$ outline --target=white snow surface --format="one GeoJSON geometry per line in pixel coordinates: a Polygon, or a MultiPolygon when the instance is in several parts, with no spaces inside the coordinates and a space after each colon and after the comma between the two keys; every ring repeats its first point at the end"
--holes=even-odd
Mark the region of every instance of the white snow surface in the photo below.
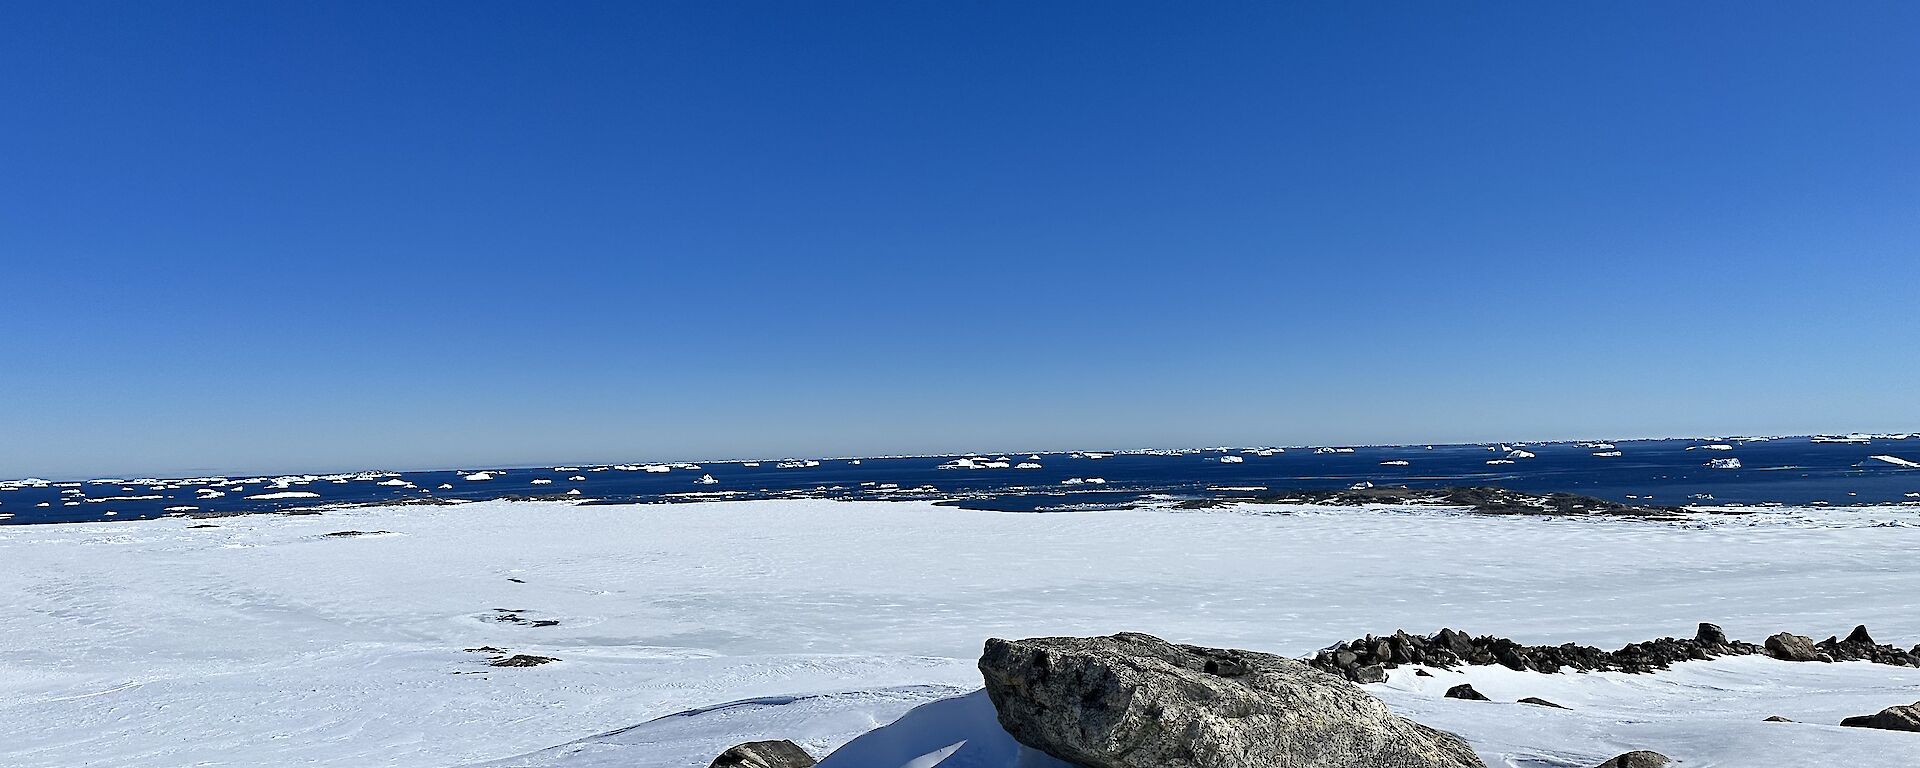
{"type": "MultiPolygon", "coordinates": [[[[1249,507],[1201,512],[1142,510],[1041,514],[978,512],[911,502],[778,501],[619,506],[508,502],[338,510],[312,515],[0,527],[0,717],[19,726],[0,745],[0,764],[11,767],[235,765],[394,766],[702,766],[727,745],[757,738],[793,738],[819,756],[930,701],[957,714],[929,720],[978,734],[939,765],[1008,768],[1020,763],[952,698],[979,686],[973,663],[984,638],[1145,631],[1181,642],[1303,655],[1334,641],[1401,628],[1424,633],[1448,626],[1536,643],[1581,642],[1609,647],[1662,635],[1687,635],[1705,619],[1748,641],[1785,629],[1822,638],[1865,622],[1882,642],[1920,642],[1920,619],[1909,599],[1920,587],[1920,515],[1910,508],[1778,509],[1673,522],[1484,516],[1394,508],[1249,507]],[[562,659],[531,668],[489,668],[480,646],[562,659]],[[496,607],[562,623],[545,627],[496,620],[496,607]],[[340,530],[389,531],[393,536],[325,537],[340,530]]],[[[1686,768],[1771,764],[1920,765],[1920,737],[1832,726],[1842,717],[1920,701],[1920,671],[1867,664],[1798,664],[1743,658],[1688,663],[1652,676],[1515,673],[1489,667],[1419,679],[1402,670],[1373,690],[1406,715],[1465,736],[1492,766],[1589,766],[1632,747],[1664,751],[1686,768]],[[1438,694],[1463,679],[1499,702],[1462,702],[1438,694]],[[1504,702],[1537,695],[1574,708],[1551,711],[1504,702]],[[1802,723],[1759,723],[1773,713],[1802,723]]],[[[831,768],[873,768],[953,732],[909,727],[864,742],[897,746],[834,757],[831,768]]]]}

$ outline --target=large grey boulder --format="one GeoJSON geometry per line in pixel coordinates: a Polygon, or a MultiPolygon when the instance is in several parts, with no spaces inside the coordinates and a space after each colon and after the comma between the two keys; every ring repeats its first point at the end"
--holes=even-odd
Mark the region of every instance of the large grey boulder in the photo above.
{"type": "Polygon", "coordinates": [[[787,739],[744,743],[727,749],[710,764],[709,768],[810,768],[816,761],[802,748],[787,739]]]}
{"type": "Polygon", "coordinates": [[[1670,758],[1656,752],[1643,750],[1639,750],[1619,755],[1595,767],[1597,768],[1663,768],[1671,762],[1670,758]]]}
{"type": "Polygon", "coordinates": [[[1456,736],[1399,717],[1354,684],[1291,659],[1254,652],[1175,645],[1145,634],[1124,633],[1107,637],[989,640],[979,666],[1000,725],[1020,743],[1066,761],[1091,768],[1485,768],[1471,749],[1456,736]]]}
{"type": "Polygon", "coordinates": [[[1787,661],[1803,662],[1818,661],[1819,655],[1812,640],[1808,637],[1782,632],[1769,637],[1765,641],[1766,654],[1774,658],[1787,661]]]}
{"type": "Polygon", "coordinates": [[[1890,707],[1874,715],[1860,716],[1845,718],[1840,724],[1844,726],[1903,731],[1920,732],[1920,702],[1912,705],[1890,707]]]}

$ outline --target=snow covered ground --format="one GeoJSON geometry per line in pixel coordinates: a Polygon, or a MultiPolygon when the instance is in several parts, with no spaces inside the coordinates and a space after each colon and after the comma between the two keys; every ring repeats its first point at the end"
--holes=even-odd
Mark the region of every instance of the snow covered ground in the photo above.
{"type": "MultiPolygon", "coordinates": [[[[1147,631],[1176,641],[1295,654],[1370,632],[1454,627],[1536,643],[1581,642],[1611,647],[1716,621],[1748,641],[1785,628],[1822,638],[1864,622],[1882,642],[1919,643],[1920,512],[1910,508],[1785,510],[1674,523],[1472,516],[1415,510],[1264,508],[1205,512],[1123,511],[1058,514],[983,513],[911,502],[778,501],[595,507],[516,502],[367,509],[303,515],[0,528],[0,716],[14,725],[0,745],[0,766],[457,766],[702,765],[726,745],[751,738],[793,737],[819,754],[918,705],[978,687],[973,662],[985,637],[1147,631]],[[540,667],[494,668],[486,660],[517,652],[561,659],[540,667]]],[[[1423,679],[1399,674],[1375,691],[1415,719],[1462,733],[1496,765],[1586,766],[1629,747],[1657,748],[1694,766],[1776,764],[1920,765],[1920,735],[1832,728],[1838,718],[1920,700],[1920,671],[1860,664],[1798,665],[1753,658],[1686,664],[1663,676],[1525,675],[1484,668],[1423,679]],[[1463,678],[1497,700],[1540,695],[1573,711],[1437,698],[1463,678]],[[1759,723],[1774,713],[1803,723],[1759,723]]]]}

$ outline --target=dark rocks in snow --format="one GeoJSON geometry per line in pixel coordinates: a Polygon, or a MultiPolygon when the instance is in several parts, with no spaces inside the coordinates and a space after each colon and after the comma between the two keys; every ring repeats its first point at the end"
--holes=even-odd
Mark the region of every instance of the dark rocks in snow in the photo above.
{"type": "Polygon", "coordinates": [[[1876,643],[1869,634],[1865,625],[1854,628],[1844,640],[1830,638],[1816,645],[1816,650],[1835,661],[1868,661],[1876,663],[1900,666],[1920,666],[1920,655],[1893,646],[1876,643]]]}
{"type": "Polygon", "coordinates": [[[493,622],[515,624],[534,627],[543,627],[556,626],[561,623],[557,620],[539,620],[529,619],[521,615],[529,611],[525,609],[511,609],[495,608],[493,616],[489,617],[493,622]]]}
{"type": "Polygon", "coordinates": [[[1509,639],[1490,636],[1476,637],[1447,627],[1425,638],[1400,631],[1385,637],[1370,636],[1331,646],[1307,661],[1316,668],[1358,681],[1364,673],[1372,683],[1374,665],[1389,671],[1407,663],[1448,669],[1460,665],[1501,665],[1517,671],[1557,672],[1565,670],[1643,673],[1664,670],[1681,661],[1710,659],[1722,656],[1764,654],[1789,661],[1863,661],[1900,666],[1920,667],[1920,645],[1911,651],[1874,642],[1864,626],[1856,627],[1844,640],[1833,636],[1817,644],[1803,636],[1781,633],[1768,638],[1764,646],[1732,640],[1714,623],[1701,623],[1692,639],[1661,638],[1627,645],[1614,652],[1571,643],[1555,646],[1528,646],[1509,639]]]}
{"type": "Polygon", "coordinates": [[[559,661],[557,658],[524,654],[512,654],[514,655],[489,660],[488,665],[496,667],[531,667],[559,661]]]}
{"type": "Polygon", "coordinates": [[[1362,684],[1377,683],[1384,683],[1388,679],[1388,675],[1384,667],[1380,665],[1370,665],[1362,667],[1355,667],[1351,675],[1354,682],[1362,684]]]}
{"type": "Polygon", "coordinates": [[[1798,662],[1808,662],[1820,660],[1812,640],[1808,637],[1782,632],[1766,638],[1765,647],[1767,655],[1780,660],[1798,662]]]}
{"type": "Polygon", "coordinates": [[[1527,646],[1509,639],[1490,636],[1476,637],[1447,627],[1426,638],[1401,631],[1384,638],[1369,636],[1320,651],[1308,662],[1317,668],[1356,680],[1357,670],[1376,665],[1390,670],[1407,663],[1446,668],[1462,665],[1501,665],[1517,671],[1557,672],[1567,669],[1582,671],[1618,671],[1640,673],[1663,670],[1680,661],[1759,653],[1759,646],[1729,640],[1712,625],[1703,625],[1694,639],[1663,638],[1628,645],[1614,652],[1569,643],[1557,646],[1527,646]]]}
{"type": "Polygon", "coordinates": [[[711,762],[709,768],[808,768],[817,762],[804,749],[788,740],[771,740],[745,743],[729,748],[711,762]]]}
{"type": "Polygon", "coordinates": [[[1480,768],[1483,764],[1458,737],[1400,718],[1360,688],[1291,659],[1256,652],[1175,645],[1147,635],[1128,633],[1104,637],[989,640],[979,665],[1000,725],[1023,745],[1088,768],[1267,768],[1278,765],[1311,765],[1326,768],[1480,768]]]}
{"type": "Polygon", "coordinates": [[[337,531],[324,534],[325,537],[343,538],[387,534],[392,532],[383,530],[371,531],[345,530],[343,531],[337,531]]]}
{"type": "Polygon", "coordinates": [[[1670,758],[1656,752],[1642,750],[1638,750],[1620,755],[1600,764],[1594,768],[1663,768],[1671,762],[1670,758]]]}
{"type": "Polygon", "coordinates": [[[1676,519],[1689,511],[1681,507],[1625,504],[1595,497],[1567,493],[1537,494],[1486,486],[1417,489],[1413,488],[1380,486],[1337,490],[1302,490],[1244,496],[1224,496],[1180,502],[1175,508],[1188,509],[1214,508],[1242,502],[1313,504],[1348,506],[1379,504],[1463,507],[1477,514],[1573,516],[1615,516],[1657,519],[1676,519]]]}
{"type": "Polygon", "coordinates": [[[1567,707],[1536,697],[1526,697],[1518,700],[1518,703],[1527,704],[1552,708],[1567,709],[1567,707]]]}
{"type": "Polygon", "coordinates": [[[1915,704],[1891,707],[1873,715],[1859,716],[1846,718],[1841,722],[1841,726],[1916,732],[1920,732],[1920,701],[1915,704]]]}
{"type": "Polygon", "coordinates": [[[1785,722],[1790,723],[1796,721],[1776,715],[1774,716],[1770,716],[1764,719],[1763,722],[1785,722]]]}
{"type": "Polygon", "coordinates": [[[1480,693],[1469,684],[1464,683],[1449,688],[1443,696],[1449,698],[1478,701],[1489,701],[1488,697],[1480,693]]]}

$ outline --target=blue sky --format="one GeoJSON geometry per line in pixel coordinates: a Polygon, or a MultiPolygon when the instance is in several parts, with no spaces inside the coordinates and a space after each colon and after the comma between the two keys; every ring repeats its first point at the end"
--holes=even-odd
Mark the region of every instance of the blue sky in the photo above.
{"type": "Polygon", "coordinates": [[[0,13],[0,476],[474,466],[568,461],[1169,445],[1376,442],[1920,429],[1920,349],[1913,312],[1920,272],[1920,8],[1910,3],[1167,4],[962,2],[789,3],[7,3],[0,13]]]}

